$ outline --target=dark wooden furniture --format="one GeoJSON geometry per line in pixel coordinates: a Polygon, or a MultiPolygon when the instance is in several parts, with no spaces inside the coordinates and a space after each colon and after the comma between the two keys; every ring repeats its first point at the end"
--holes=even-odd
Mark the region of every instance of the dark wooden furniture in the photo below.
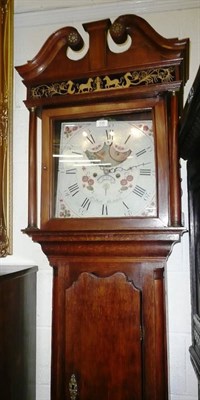
{"type": "MultiPolygon", "coordinates": [[[[25,103],[30,112],[29,147],[29,210],[28,225],[24,232],[40,243],[54,270],[53,289],[52,364],[51,400],[103,400],[107,399],[124,400],[163,400],[168,398],[164,280],[164,268],[173,244],[179,240],[184,230],[181,220],[180,188],[177,134],[178,120],[182,110],[183,87],[188,77],[188,39],[164,39],[142,18],[132,15],[126,15],[118,18],[113,24],[108,20],[83,24],[90,37],[89,49],[83,58],[75,61],[67,56],[68,47],[75,51],[81,49],[84,41],[77,30],[71,27],[65,27],[52,34],[33,60],[17,68],[27,88],[27,98],[25,103]],[[144,204],[152,188],[147,178],[155,175],[155,195],[151,205],[155,207],[152,213],[131,213],[113,217],[108,215],[116,199],[103,203],[101,191],[99,199],[88,194],[80,206],[77,217],[71,218],[71,212],[65,204],[70,195],[70,208],[86,189],[81,182],[77,166],[63,170],[66,177],[63,203],[65,208],[64,219],[55,213],[59,171],[58,164],[59,150],[55,151],[59,144],[57,126],[66,121],[66,137],[73,137],[72,121],[85,121],[97,119],[116,119],[118,115],[133,119],[142,115],[142,129],[144,134],[144,117],[152,121],[152,132],[153,148],[146,145],[135,153],[133,146],[131,151],[136,163],[125,169],[121,163],[117,169],[112,165],[104,170],[99,165],[100,181],[106,181],[105,192],[113,179],[116,186],[121,170],[125,175],[130,171],[132,175],[126,178],[132,181],[133,203],[139,197],[144,204]],[[37,191],[37,116],[42,118],[42,151],[41,216],[39,229],[37,225],[38,196],[37,191]],[[115,44],[122,44],[130,36],[132,45],[124,52],[117,53],[110,50],[107,41],[108,30],[115,44]],[[90,202],[102,202],[102,215],[84,216],[85,209],[90,212],[90,202]],[[149,168],[145,157],[150,149],[154,154],[154,167],[149,168]],[[138,185],[136,176],[144,175],[148,188],[138,185]],[[73,175],[77,180],[72,183],[73,175]]],[[[114,142],[115,148],[122,152],[129,136],[120,134],[124,141],[122,147],[114,142]]],[[[96,136],[90,136],[90,143],[94,154],[96,136]]],[[[91,187],[99,174],[95,170],[91,187]]],[[[111,150],[107,142],[105,137],[105,150],[111,150]]],[[[67,143],[67,149],[72,152],[72,146],[67,143]]],[[[124,208],[129,208],[123,199],[124,208]]],[[[91,172],[87,165],[85,171],[91,172]]],[[[84,151],[82,146],[78,154],[84,151]]]]}
{"type": "Polygon", "coordinates": [[[200,272],[200,157],[199,153],[200,145],[200,67],[199,69],[194,82],[189,94],[181,120],[180,127],[179,143],[180,149],[180,156],[187,161],[188,187],[189,211],[189,226],[190,248],[191,285],[192,313],[192,344],[190,348],[190,352],[191,360],[199,382],[199,399],[200,397],[200,280],[199,276],[200,272]]]}
{"type": "Polygon", "coordinates": [[[36,350],[36,275],[37,267],[4,266],[6,267],[0,267],[0,384],[1,398],[7,400],[35,400],[36,350]]]}

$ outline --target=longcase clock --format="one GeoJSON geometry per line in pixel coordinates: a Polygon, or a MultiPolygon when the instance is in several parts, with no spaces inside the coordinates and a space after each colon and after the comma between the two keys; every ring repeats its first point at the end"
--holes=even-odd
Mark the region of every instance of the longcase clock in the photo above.
{"type": "Polygon", "coordinates": [[[89,46],[85,55],[77,60],[70,58],[67,50],[78,51],[84,46],[84,40],[74,27],[65,27],[52,34],[32,61],[16,68],[27,88],[27,98],[25,103],[30,113],[29,138],[29,202],[28,225],[24,232],[41,245],[54,271],[53,281],[52,363],[51,400],[103,400],[107,399],[124,400],[141,400],[168,399],[164,280],[164,272],[167,258],[174,243],[179,241],[184,229],[182,225],[178,152],[177,147],[177,123],[182,110],[183,87],[188,78],[188,40],[166,39],[161,36],[143,19],[134,15],[123,15],[113,22],[107,19],[82,25],[89,36],[89,46]],[[42,132],[41,199],[37,196],[37,117],[42,119],[42,132]],[[119,46],[120,52],[113,51],[107,36],[119,46]],[[128,38],[130,44],[125,51],[121,51],[122,45],[128,38]]]}

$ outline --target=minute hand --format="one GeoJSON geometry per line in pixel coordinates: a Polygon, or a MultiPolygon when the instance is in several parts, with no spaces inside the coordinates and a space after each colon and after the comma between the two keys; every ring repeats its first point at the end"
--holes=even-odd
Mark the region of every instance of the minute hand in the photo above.
{"type": "Polygon", "coordinates": [[[139,168],[141,166],[145,166],[151,164],[151,162],[145,162],[147,163],[142,163],[130,166],[130,167],[126,169],[126,168],[121,167],[117,167],[109,169],[110,172],[114,172],[114,173],[118,171],[118,172],[122,171],[126,171],[126,172],[131,170],[134,169],[139,168]]]}

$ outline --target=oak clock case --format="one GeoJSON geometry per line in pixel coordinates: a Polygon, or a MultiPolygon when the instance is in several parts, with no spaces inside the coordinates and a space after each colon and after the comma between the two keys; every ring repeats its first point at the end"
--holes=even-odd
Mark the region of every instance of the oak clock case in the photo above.
{"type": "Polygon", "coordinates": [[[124,15],[116,19],[113,23],[109,20],[91,22],[83,25],[90,38],[88,51],[84,57],[76,61],[70,59],[67,54],[68,46],[74,51],[81,50],[85,41],[74,27],[64,27],[51,35],[33,60],[17,68],[27,88],[27,98],[25,102],[30,114],[29,125],[29,186],[28,225],[24,232],[40,245],[53,269],[52,346],[51,379],[51,400],[104,400],[108,398],[118,400],[168,400],[168,388],[164,274],[167,259],[175,243],[179,241],[184,231],[181,219],[181,200],[177,136],[178,122],[182,108],[183,87],[188,79],[188,58],[189,40],[164,39],[143,19],[134,15],[124,15]],[[37,163],[38,152],[37,133],[37,118],[42,120],[41,179],[41,201],[39,197],[37,163]],[[108,31],[116,44],[121,44],[131,37],[131,46],[124,52],[118,53],[111,51],[107,41],[108,31]]]}

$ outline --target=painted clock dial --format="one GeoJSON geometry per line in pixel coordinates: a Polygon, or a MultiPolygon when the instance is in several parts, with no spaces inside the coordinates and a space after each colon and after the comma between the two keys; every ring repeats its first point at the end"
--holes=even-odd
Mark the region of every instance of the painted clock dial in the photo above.
{"type": "Polygon", "coordinates": [[[60,126],[60,138],[57,153],[53,154],[57,160],[56,183],[55,206],[55,217],[60,218],[117,217],[138,216],[143,217],[156,216],[156,183],[154,142],[153,123],[151,119],[139,120],[130,117],[125,120],[121,118],[108,118],[104,117],[93,120],[62,122],[60,126]]]}

